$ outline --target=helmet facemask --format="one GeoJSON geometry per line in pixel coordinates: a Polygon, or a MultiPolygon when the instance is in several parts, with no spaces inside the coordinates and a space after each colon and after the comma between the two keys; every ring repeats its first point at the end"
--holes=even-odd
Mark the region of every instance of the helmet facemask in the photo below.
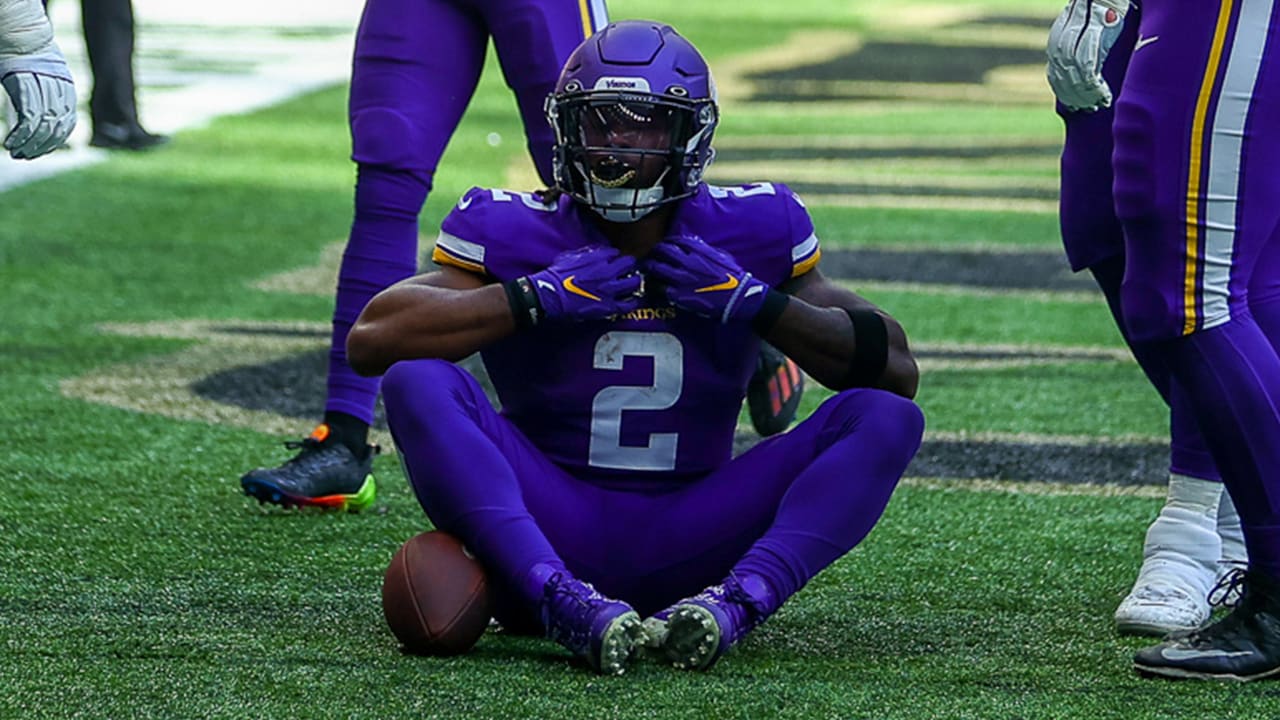
{"type": "Polygon", "coordinates": [[[563,91],[548,98],[547,111],[557,137],[555,160],[556,180],[561,189],[611,222],[634,222],[661,206],[693,194],[711,157],[710,140],[717,120],[714,100],[693,101],[679,95],[683,88],[674,88],[670,96],[651,93],[599,90],[585,91],[571,83],[563,91]]]}

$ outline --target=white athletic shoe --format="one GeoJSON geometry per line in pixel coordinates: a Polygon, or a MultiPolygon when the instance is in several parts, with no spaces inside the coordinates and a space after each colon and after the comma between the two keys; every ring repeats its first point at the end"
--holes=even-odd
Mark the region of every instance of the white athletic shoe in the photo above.
{"type": "Polygon", "coordinates": [[[1118,606],[1114,615],[1118,633],[1162,636],[1169,633],[1196,629],[1210,617],[1208,594],[1217,579],[1222,547],[1218,534],[1219,499],[1223,495],[1222,484],[1178,475],[1171,475],[1166,503],[1146,534],[1142,567],[1130,593],[1118,606]]]}
{"type": "Polygon", "coordinates": [[[1210,617],[1210,607],[1206,598],[1178,585],[1155,582],[1140,582],[1121,602],[1115,612],[1116,629],[1120,634],[1162,636],[1174,632],[1194,630],[1199,627],[1210,617]]]}

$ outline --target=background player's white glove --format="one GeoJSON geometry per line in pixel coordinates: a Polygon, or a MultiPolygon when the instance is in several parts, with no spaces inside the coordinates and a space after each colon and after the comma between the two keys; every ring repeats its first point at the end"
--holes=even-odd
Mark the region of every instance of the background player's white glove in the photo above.
{"type": "Polygon", "coordinates": [[[1053,24],[1050,31],[1047,48],[1047,76],[1050,86],[1060,102],[1070,110],[1094,110],[1110,106],[1113,93],[1102,76],[1102,70],[1107,54],[1120,34],[1130,4],[1128,0],[1071,0],[1053,24]]]}
{"type": "Polygon", "coordinates": [[[17,114],[17,123],[5,139],[4,146],[14,158],[29,159],[42,155],[60,146],[74,129],[76,120],[76,98],[72,77],[62,54],[53,41],[52,30],[39,0],[0,0],[0,82],[12,101],[17,114]]]}

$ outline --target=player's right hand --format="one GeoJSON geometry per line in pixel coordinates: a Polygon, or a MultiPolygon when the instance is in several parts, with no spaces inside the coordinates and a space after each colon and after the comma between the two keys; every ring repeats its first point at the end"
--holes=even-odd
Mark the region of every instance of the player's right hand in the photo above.
{"type": "Polygon", "coordinates": [[[1102,75],[1103,66],[1107,55],[1121,33],[1125,16],[1129,8],[1129,0],[1071,0],[1051,27],[1047,47],[1048,61],[1046,70],[1048,82],[1059,101],[1070,110],[1095,110],[1111,106],[1112,92],[1102,75]]]}
{"type": "Polygon", "coordinates": [[[598,245],[565,252],[557,256],[549,267],[526,277],[538,299],[542,318],[552,320],[582,320],[599,319],[632,311],[641,306],[643,277],[638,270],[636,259],[608,246],[598,245]]]}
{"type": "Polygon", "coordinates": [[[17,115],[17,123],[5,139],[3,144],[14,159],[33,159],[60,147],[70,135],[76,124],[76,93],[68,71],[65,77],[30,71],[14,71],[4,76],[0,81],[10,97],[17,115]]]}

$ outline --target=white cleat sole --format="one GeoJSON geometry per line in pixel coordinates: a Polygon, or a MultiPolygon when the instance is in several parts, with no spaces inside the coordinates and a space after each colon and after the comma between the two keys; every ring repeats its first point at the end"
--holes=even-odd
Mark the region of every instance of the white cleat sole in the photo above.
{"type": "Polygon", "coordinates": [[[594,664],[599,673],[607,675],[619,675],[624,672],[628,661],[639,648],[646,644],[646,634],[645,627],[636,613],[628,612],[619,616],[612,621],[602,636],[600,652],[594,664]]]}
{"type": "Polygon", "coordinates": [[[717,658],[721,637],[721,630],[715,618],[708,609],[695,605],[682,605],[673,612],[666,623],[665,634],[661,646],[666,659],[677,669],[703,670],[710,666],[717,658]]]}

